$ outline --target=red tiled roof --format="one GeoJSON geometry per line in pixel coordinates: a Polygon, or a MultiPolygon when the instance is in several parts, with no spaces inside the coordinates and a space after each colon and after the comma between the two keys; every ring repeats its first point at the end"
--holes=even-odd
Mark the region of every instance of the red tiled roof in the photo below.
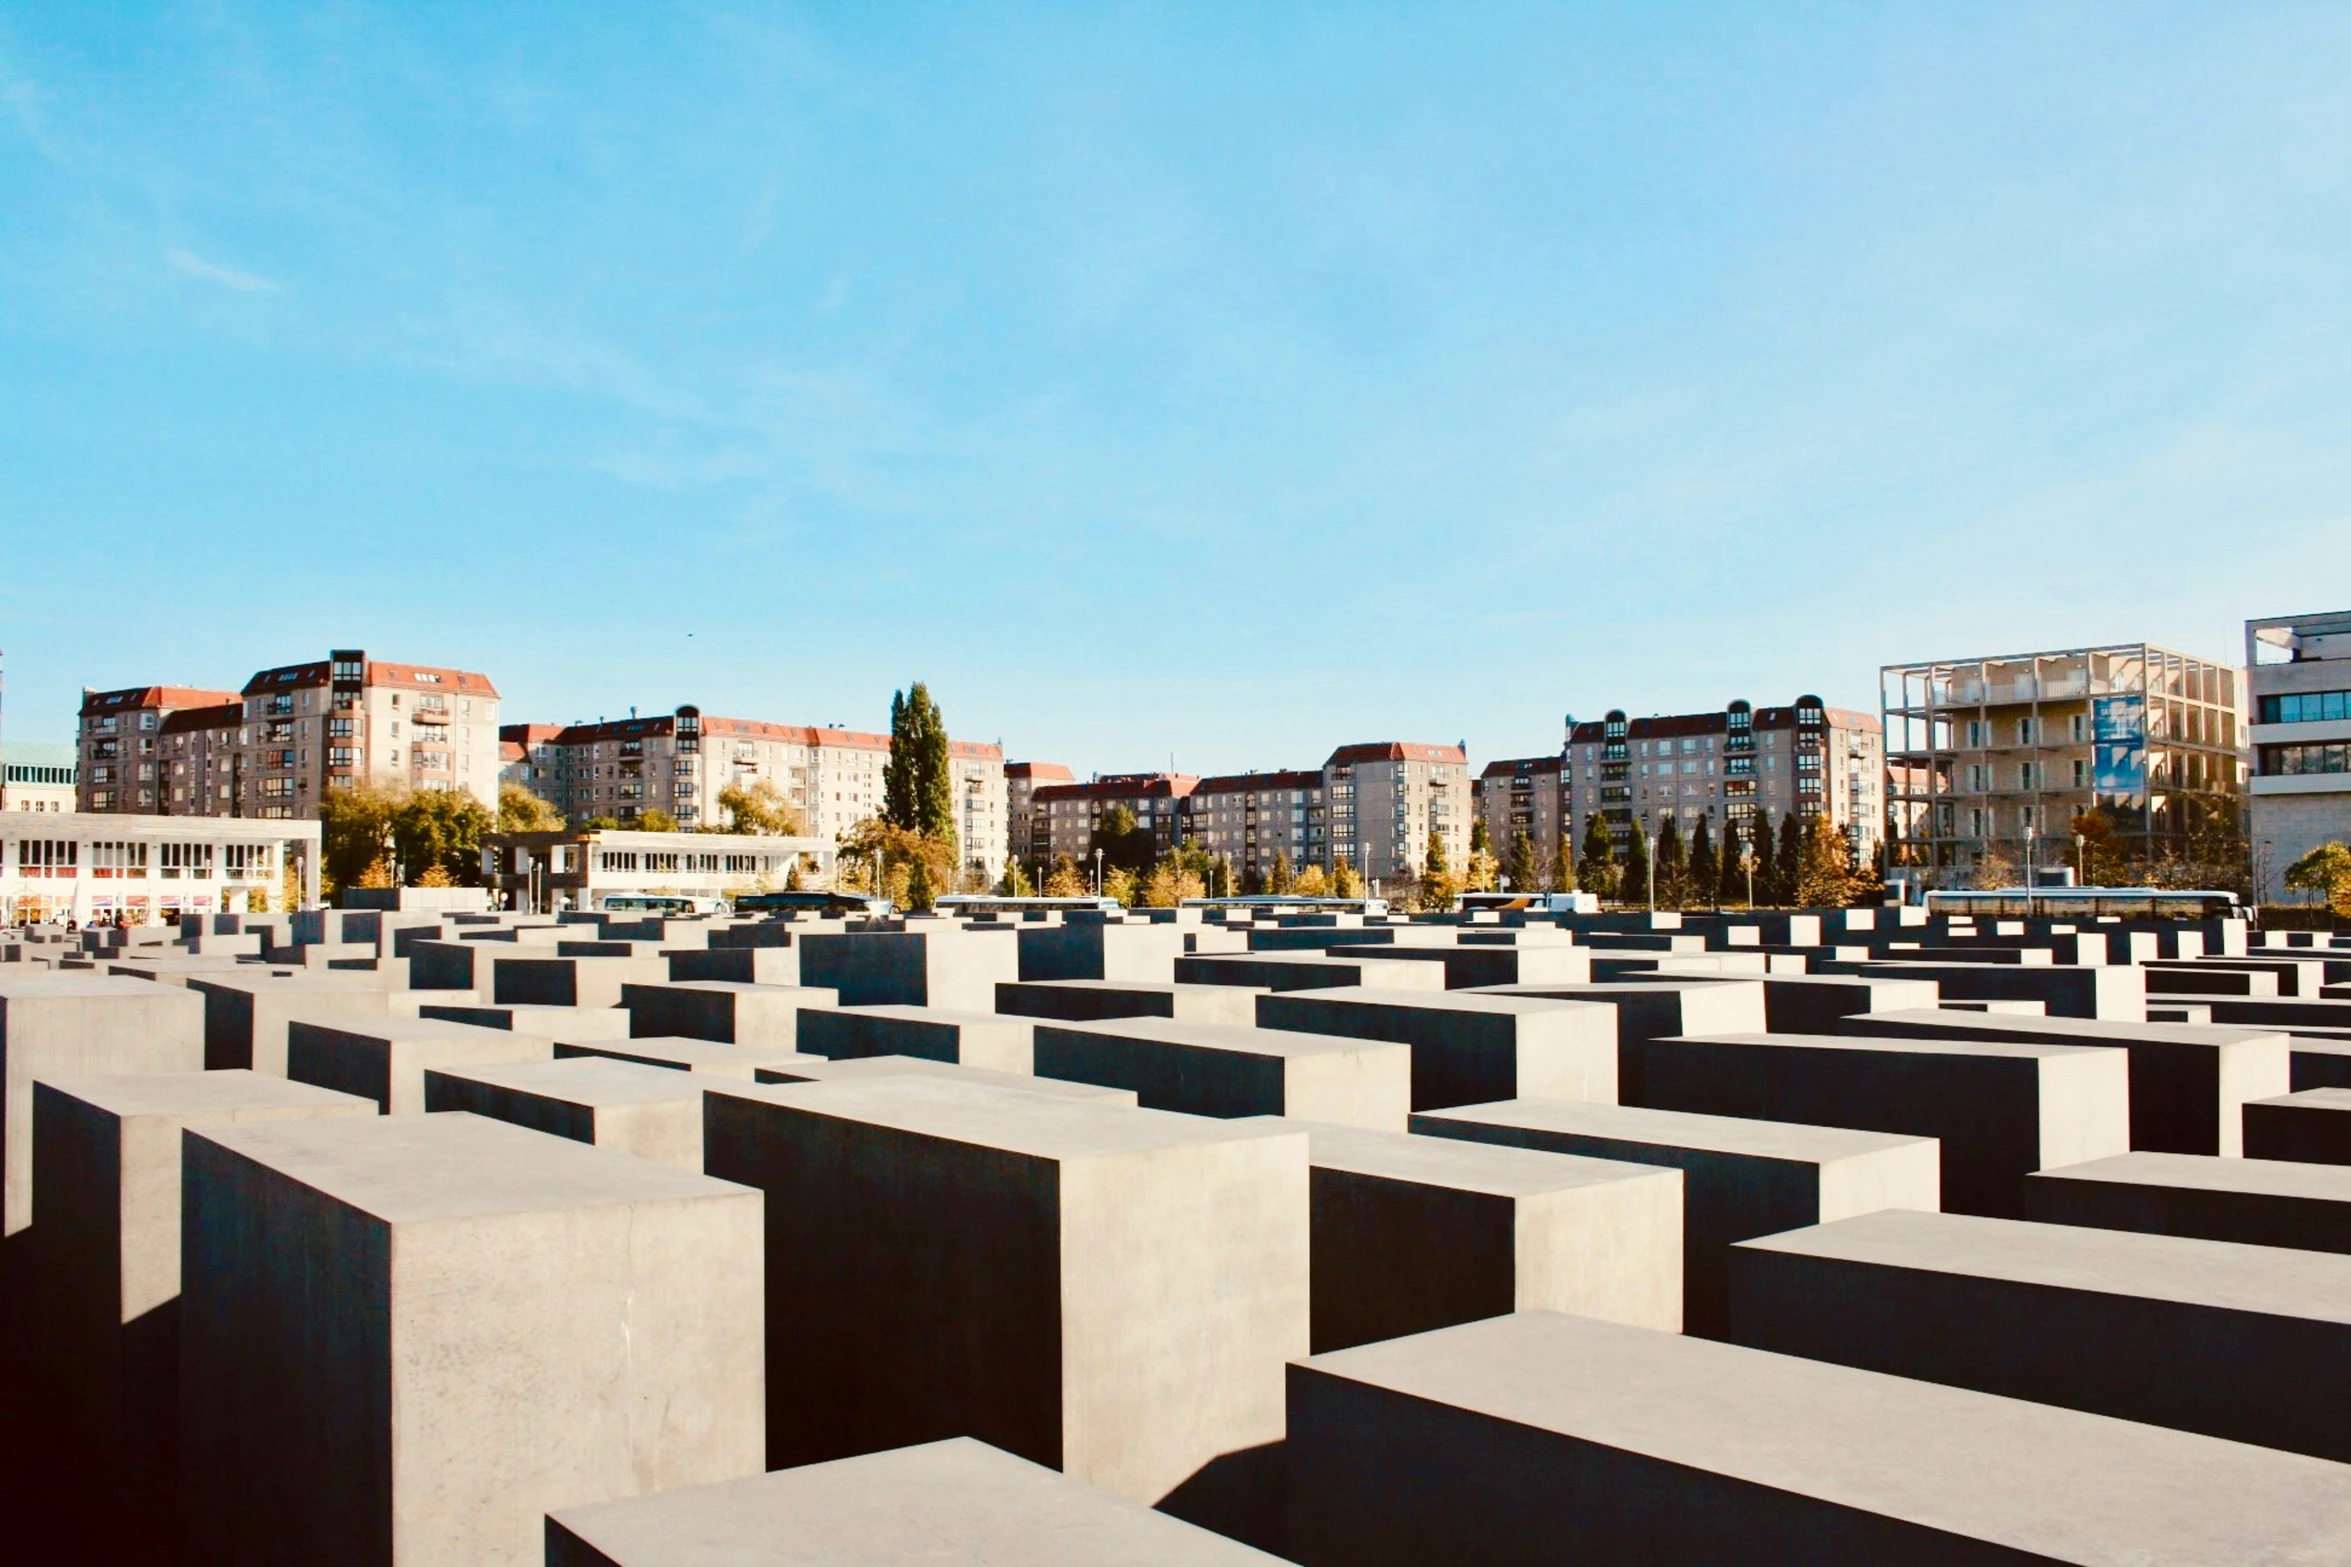
{"type": "Polygon", "coordinates": [[[129,709],[156,708],[175,710],[236,703],[237,692],[165,685],[154,685],[106,692],[86,691],[80,713],[89,714],[129,709]]]}
{"type": "Polygon", "coordinates": [[[1005,769],[1008,778],[1026,778],[1036,783],[1045,783],[1074,781],[1074,775],[1069,768],[1061,764],[1048,762],[1007,762],[1005,769]]]}
{"type": "Polygon", "coordinates": [[[1389,760],[1466,763],[1466,752],[1462,747],[1392,741],[1342,746],[1332,754],[1326,765],[1341,765],[1359,762],[1389,760]]]}
{"type": "Polygon", "coordinates": [[[233,698],[223,703],[199,707],[186,708],[171,712],[162,721],[159,732],[166,735],[187,732],[196,732],[235,727],[243,716],[243,703],[233,698]]]}
{"type": "MultiPolygon", "coordinates": [[[[499,693],[485,674],[443,667],[400,664],[371,660],[366,663],[365,681],[368,686],[451,692],[469,696],[496,697],[499,693]]],[[[328,685],[330,661],[321,660],[262,670],[249,679],[242,691],[247,696],[269,691],[328,685]]]]}
{"type": "Polygon", "coordinates": [[[1320,771],[1294,771],[1226,775],[1201,779],[1193,792],[1194,796],[1245,793],[1274,790],[1321,790],[1325,778],[1320,771]]]}
{"type": "Polygon", "coordinates": [[[1032,800],[1039,801],[1090,799],[1181,798],[1191,795],[1200,780],[1189,775],[1149,774],[1105,776],[1089,783],[1046,786],[1033,791],[1032,800]]]}
{"type": "Polygon", "coordinates": [[[1532,774],[1560,772],[1564,764],[1561,757],[1554,755],[1534,758],[1496,760],[1491,762],[1481,771],[1480,780],[1511,776],[1521,772],[1532,774]]]}

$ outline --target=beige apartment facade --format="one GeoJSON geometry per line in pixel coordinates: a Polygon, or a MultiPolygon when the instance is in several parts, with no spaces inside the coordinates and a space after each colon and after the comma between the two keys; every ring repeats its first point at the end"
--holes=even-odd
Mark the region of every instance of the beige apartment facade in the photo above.
{"type": "Polygon", "coordinates": [[[183,709],[166,716],[159,729],[160,813],[174,815],[236,815],[239,773],[239,734],[246,722],[243,701],[234,699],[223,704],[183,709]]]}
{"type": "Polygon", "coordinates": [[[1053,854],[1047,819],[1034,803],[1035,790],[1076,782],[1072,771],[1061,763],[1026,761],[1006,763],[1008,853],[1035,874],[1037,867],[1049,864],[1053,854]]]}
{"type": "Polygon", "coordinates": [[[1448,864],[1457,875],[1466,866],[1470,839],[1472,783],[1464,747],[1418,742],[1393,741],[1341,746],[1321,768],[1327,820],[1327,864],[1349,863],[1372,885],[1418,878],[1425,868],[1429,838],[1433,831],[1445,847],[1448,864]]]}
{"type": "Polygon", "coordinates": [[[1155,855],[1186,841],[1187,801],[1200,780],[1192,775],[1152,773],[1124,775],[1100,775],[1085,783],[1053,784],[1034,788],[1031,795],[1032,817],[1043,821],[1046,854],[1031,869],[1065,855],[1088,864],[1105,815],[1123,806],[1152,837],[1155,855]]]}
{"type": "Polygon", "coordinates": [[[1670,817],[1686,845],[1703,821],[1717,844],[1734,822],[1744,843],[1754,842],[1753,821],[1766,816],[1777,831],[1792,815],[1799,823],[1824,814],[1846,834],[1858,860],[1873,855],[1882,835],[1884,730],[1876,715],[1829,707],[1809,693],[1788,707],[1758,707],[1740,698],[1721,711],[1636,718],[1614,709],[1600,721],[1571,724],[1561,786],[1569,795],[1578,853],[1593,815],[1605,820],[1620,854],[1637,831],[1654,841],[1670,817]]]}
{"type": "Polygon", "coordinates": [[[1201,778],[1190,796],[1185,839],[1229,863],[1238,874],[1268,872],[1282,859],[1293,868],[1330,865],[1323,772],[1317,771],[1277,771],[1201,778]]]}
{"type": "Polygon", "coordinates": [[[2257,894],[2286,901],[2316,900],[2317,893],[2289,893],[2282,886],[2283,872],[2308,852],[2330,841],[2351,845],[2351,610],[2248,621],[2246,629],[2247,676],[2252,706],[2250,731],[2251,771],[2247,783],[2248,826],[2257,894]]]}
{"type": "Polygon", "coordinates": [[[155,685],[106,691],[85,690],[80,712],[76,744],[78,761],[77,808],[84,813],[158,814],[167,792],[162,765],[160,738],[164,720],[183,710],[234,704],[240,700],[235,692],[192,687],[155,685]]]}
{"type": "Polygon", "coordinates": [[[1490,761],[1481,772],[1476,791],[1476,808],[1485,825],[1492,853],[1506,861],[1517,836],[1524,834],[1539,863],[1554,862],[1561,839],[1573,835],[1573,805],[1569,767],[1561,755],[1490,761]]]}
{"type": "MultiPolygon", "coordinates": [[[[508,725],[508,771],[577,824],[601,818],[627,824],[656,809],[670,813],[687,831],[724,826],[732,819],[719,797],[731,788],[768,782],[801,816],[806,834],[830,844],[883,810],[883,775],[892,747],[888,735],[713,716],[690,704],[668,714],[565,726],[508,725]]],[[[950,741],[959,841],[967,867],[991,878],[1001,875],[1007,835],[1005,766],[999,745],[950,741]]]]}
{"type": "Polygon", "coordinates": [[[203,812],[273,819],[315,817],[328,791],[365,782],[399,784],[416,791],[464,791],[494,810],[500,769],[499,694],[487,676],[470,670],[372,660],[361,650],[335,650],[325,660],[264,670],[249,680],[240,696],[244,710],[233,757],[235,810],[203,812]]]}
{"type": "Polygon", "coordinates": [[[2234,835],[2240,819],[2245,731],[2245,674],[2240,668],[2149,644],[2124,644],[1890,665],[1881,670],[1882,708],[1888,743],[1889,814],[1906,845],[1940,881],[1953,881],[1990,861],[2040,871],[2074,864],[2071,821],[2094,807],[2107,818],[2124,853],[2149,859],[2185,852],[2203,835],[2234,835]]]}
{"type": "Polygon", "coordinates": [[[65,814],[76,811],[78,762],[76,746],[68,742],[0,742],[0,811],[19,811],[39,815],[65,814]]]}

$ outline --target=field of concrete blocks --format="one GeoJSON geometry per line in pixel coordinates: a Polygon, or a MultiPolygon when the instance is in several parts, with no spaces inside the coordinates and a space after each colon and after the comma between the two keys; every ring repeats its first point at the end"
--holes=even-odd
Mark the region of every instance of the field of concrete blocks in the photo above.
{"type": "Polygon", "coordinates": [[[0,939],[6,1504],[26,1561],[692,1567],[811,1563],[2281,1563],[2351,1562],[2351,945],[2214,923],[1972,923],[1903,911],[1443,920],[1190,911],[872,923],[327,912],[0,939]]]}

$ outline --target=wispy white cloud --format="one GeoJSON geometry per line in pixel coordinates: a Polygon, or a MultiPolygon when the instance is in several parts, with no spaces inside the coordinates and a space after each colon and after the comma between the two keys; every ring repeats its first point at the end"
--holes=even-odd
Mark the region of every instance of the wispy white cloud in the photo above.
{"type": "Polygon", "coordinates": [[[174,268],[188,275],[242,292],[277,291],[281,284],[261,275],[209,261],[183,248],[174,247],[166,250],[165,259],[174,268]]]}

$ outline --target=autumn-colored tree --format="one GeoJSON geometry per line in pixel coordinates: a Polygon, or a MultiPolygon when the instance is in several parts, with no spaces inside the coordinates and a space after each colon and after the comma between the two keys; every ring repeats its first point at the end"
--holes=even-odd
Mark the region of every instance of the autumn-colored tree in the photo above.
{"type": "Polygon", "coordinates": [[[1293,894],[1295,890],[1295,876],[1286,851],[1277,851],[1276,858],[1266,877],[1266,892],[1276,896],[1293,894]]]}
{"type": "Polygon", "coordinates": [[[444,866],[438,863],[427,864],[412,884],[419,888],[444,888],[456,885],[455,880],[444,866]]]}
{"type": "Polygon", "coordinates": [[[708,830],[738,835],[799,836],[805,831],[801,813],[789,801],[773,780],[760,777],[747,787],[740,782],[730,783],[717,795],[717,803],[725,815],[724,823],[708,830]]]}
{"type": "Polygon", "coordinates": [[[394,818],[409,797],[406,788],[390,783],[363,782],[330,789],[320,803],[322,882],[329,895],[352,886],[376,888],[393,886],[391,860],[394,818]],[[381,861],[381,880],[365,880],[381,861]]]}
{"type": "Polygon", "coordinates": [[[1866,886],[1866,881],[1855,874],[1848,835],[1824,813],[1814,815],[1806,827],[1801,853],[1797,902],[1803,908],[1835,908],[1849,906],[1866,886]]]}
{"type": "Polygon", "coordinates": [[[680,820],[671,812],[657,807],[642,810],[630,825],[634,830],[652,832],[675,832],[680,830],[680,820]]]}
{"type": "Polygon", "coordinates": [[[2312,893],[2325,898],[2331,911],[2339,916],[2351,917],[2351,849],[2338,841],[2330,841],[2320,845],[2296,861],[2284,872],[2283,883],[2288,891],[2312,893]]]}
{"type": "Polygon", "coordinates": [[[562,831],[566,825],[564,817],[551,804],[520,784],[509,782],[501,785],[498,798],[498,830],[503,833],[562,831]]]}
{"type": "Polygon", "coordinates": [[[1571,819],[1563,819],[1561,834],[1556,847],[1556,851],[1547,868],[1548,885],[1551,890],[1562,892],[1578,891],[1579,874],[1573,849],[1571,819]]]}
{"type": "Polygon", "coordinates": [[[1103,874],[1102,895],[1129,907],[1134,906],[1140,894],[1139,879],[1133,871],[1121,866],[1108,869],[1103,874]]]}
{"type": "Polygon", "coordinates": [[[1026,897],[1034,894],[1034,886],[1017,858],[1008,858],[1002,875],[996,889],[996,895],[1006,897],[1026,897]]]}
{"type": "Polygon", "coordinates": [[[1324,869],[1318,864],[1308,864],[1296,876],[1294,890],[1295,894],[1302,897],[1330,897],[1330,880],[1324,869]]]}
{"type": "Polygon", "coordinates": [[[1092,891],[1090,881],[1072,856],[1064,854],[1056,857],[1047,876],[1043,889],[1044,896],[1064,898],[1085,896],[1092,891]]]}
{"type": "Polygon", "coordinates": [[[424,885],[417,879],[436,866],[450,879],[441,885],[479,886],[482,882],[481,851],[484,842],[495,830],[497,820],[489,808],[467,790],[422,790],[409,795],[392,813],[391,831],[398,860],[411,885],[424,885]]]}
{"type": "Polygon", "coordinates": [[[1351,862],[1341,859],[1335,863],[1332,873],[1332,895],[1339,898],[1360,899],[1366,895],[1366,884],[1361,874],[1351,862]]]}
{"type": "Polygon", "coordinates": [[[1432,828],[1428,834],[1419,886],[1419,906],[1426,911],[1445,911],[1451,909],[1461,888],[1451,869],[1443,836],[1439,830],[1432,828]]]}

